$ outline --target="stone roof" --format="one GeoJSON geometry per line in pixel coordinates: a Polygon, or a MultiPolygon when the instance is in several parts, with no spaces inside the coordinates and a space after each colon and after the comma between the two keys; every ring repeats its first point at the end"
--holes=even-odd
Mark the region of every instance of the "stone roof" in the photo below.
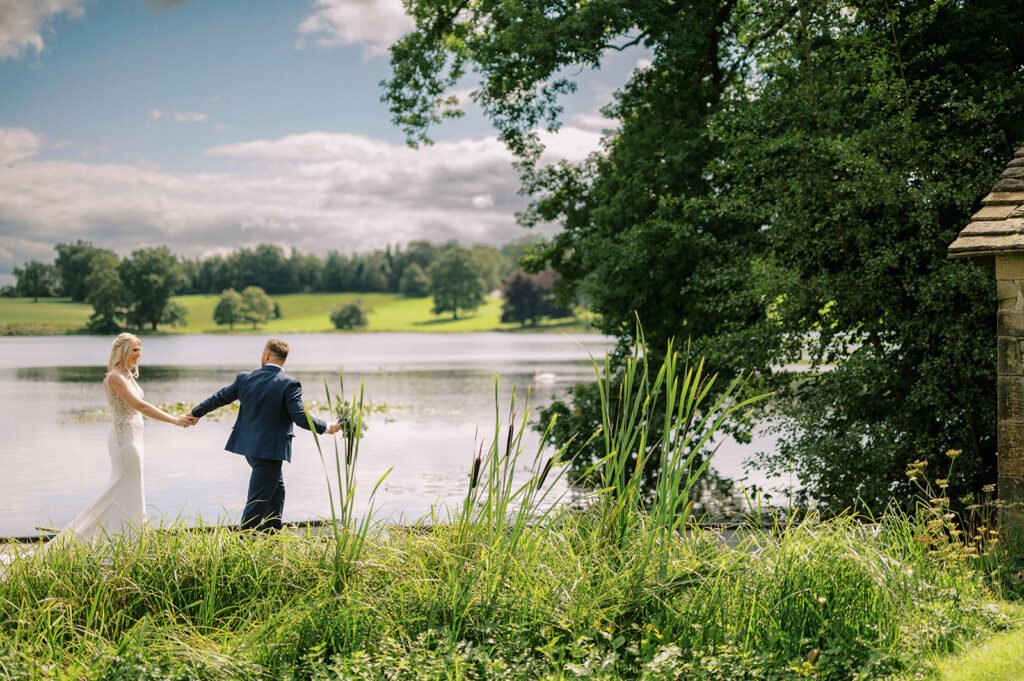
{"type": "Polygon", "coordinates": [[[1024,252],[1024,146],[1017,151],[991,192],[982,201],[982,208],[972,216],[971,221],[960,233],[947,250],[950,258],[988,256],[1009,252],[1024,252]]]}

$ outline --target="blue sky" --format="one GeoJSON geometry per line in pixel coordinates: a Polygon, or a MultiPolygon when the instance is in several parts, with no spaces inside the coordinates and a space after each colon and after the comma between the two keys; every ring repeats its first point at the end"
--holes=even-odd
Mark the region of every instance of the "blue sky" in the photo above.
{"type": "MultiPolygon", "coordinates": [[[[420,238],[500,244],[525,232],[514,224],[514,211],[524,206],[508,156],[487,122],[470,104],[465,118],[446,123],[432,133],[438,144],[418,150],[408,149],[380,99],[379,82],[390,75],[386,46],[412,26],[397,0],[269,0],[202,2],[163,0],[0,0],[0,282],[8,282],[11,268],[31,259],[52,261],[54,244],[81,238],[124,254],[143,246],[166,244],[180,254],[195,258],[265,241],[306,252],[361,251],[420,238]]],[[[580,91],[566,102],[565,129],[548,140],[549,158],[577,160],[598,148],[602,128],[614,126],[597,112],[645,59],[640,51],[612,54],[600,70],[579,74],[580,91]]],[[[468,78],[459,94],[471,91],[474,81],[468,78]]]]}

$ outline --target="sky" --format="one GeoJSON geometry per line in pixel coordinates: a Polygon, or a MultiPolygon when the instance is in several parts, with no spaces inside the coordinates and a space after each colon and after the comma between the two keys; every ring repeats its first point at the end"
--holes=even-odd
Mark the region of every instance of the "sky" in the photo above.
{"type": "MultiPolygon", "coordinates": [[[[144,246],[165,245],[184,257],[197,258],[267,242],[305,253],[361,252],[420,239],[501,244],[528,232],[515,224],[514,212],[526,206],[508,151],[497,141],[494,130],[466,96],[477,83],[470,75],[457,89],[468,115],[432,130],[435,145],[409,148],[382,101],[380,82],[391,75],[387,46],[413,27],[399,0],[0,0],[0,284],[13,283],[12,269],[30,260],[53,261],[55,245],[82,239],[124,255],[144,246]]],[[[547,160],[579,160],[598,148],[602,131],[616,125],[598,113],[635,70],[649,63],[641,51],[612,52],[597,70],[571,70],[580,90],[564,102],[563,129],[545,137],[547,160]]]]}

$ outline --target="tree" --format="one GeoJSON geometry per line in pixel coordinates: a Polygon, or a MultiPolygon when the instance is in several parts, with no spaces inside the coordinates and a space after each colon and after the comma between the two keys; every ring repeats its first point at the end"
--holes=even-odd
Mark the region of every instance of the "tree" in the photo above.
{"type": "Polygon", "coordinates": [[[85,280],[91,274],[93,261],[99,254],[113,254],[109,250],[96,247],[89,242],[79,240],[70,244],[60,243],[55,246],[58,255],[55,261],[55,265],[59,274],[61,293],[77,302],[85,302],[90,290],[85,280]]]}
{"type": "MultiPolygon", "coordinates": [[[[588,3],[558,8],[532,3],[468,6],[455,13],[442,0],[413,0],[408,6],[417,28],[391,48],[393,72],[385,97],[411,142],[427,140],[430,126],[453,113],[445,96],[470,68],[480,75],[476,99],[519,161],[525,191],[534,199],[520,219],[527,225],[558,221],[563,229],[531,255],[530,269],[553,268],[562,275],[558,293],[587,298],[603,330],[630,344],[638,315],[654,352],[669,338],[689,339],[724,384],[740,371],[753,372],[753,386],[780,391],[771,406],[783,439],[770,466],[793,466],[811,497],[834,510],[862,501],[878,509],[893,497],[911,504],[913,491],[902,473],[910,459],[940,460],[947,449],[964,449],[950,497],[993,481],[995,447],[992,322],[995,306],[991,274],[946,261],[945,249],[1024,136],[1024,48],[1015,29],[1024,22],[1024,5],[975,0],[939,4],[930,0],[778,3],[714,0],[685,3],[588,3]],[[559,95],[571,90],[570,67],[598,66],[604,52],[642,43],[652,57],[603,109],[618,125],[601,152],[580,163],[540,167],[537,127],[558,128],[559,95]],[[812,369],[796,377],[782,368],[807,355],[812,369]]],[[[579,390],[570,412],[596,414],[593,391],[579,390]]]]}
{"type": "Polygon", "coordinates": [[[172,300],[167,303],[159,320],[159,324],[175,327],[187,325],[188,311],[181,303],[172,300]]]}
{"type": "Polygon", "coordinates": [[[230,288],[223,291],[220,299],[213,313],[213,319],[217,325],[229,324],[229,330],[233,330],[235,324],[244,321],[242,296],[234,288],[230,288]]]}
{"type": "Polygon", "coordinates": [[[195,286],[198,291],[205,293],[212,293],[224,290],[233,286],[233,277],[231,265],[223,256],[215,255],[201,261],[195,286]]]}
{"type": "Polygon", "coordinates": [[[473,256],[467,249],[457,246],[445,250],[430,268],[428,272],[431,282],[431,292],[434,298],[434,314],[452,313],[452,320],[458,319],[458,310],[471,311],[475,310],[483,303],[486,284],[478,265],[473,256]]]}
{"type": "Polygon", "coordinates": [[[274,301],[266,294],[262,288],[255,286],[249,286],[244,289],[241,294],[242,304],[242,318],[247,322],[252,324],[255,330],[259,324],[266,323],[274,309],[274,301]]]}
{"type": "Polygon", "coordinates": [[[330,318],[336,329],[343,329],[347,330],[366,327],[368,323],[366,312],[363,307],[361,299],[344,304],[332,313],[330,318]]]}
{"type": "Polygon", "coordinates": [[[284,293],[299,291],[298,273],[291,262],[286,258],[282,249],[275,244],[260,244],[254,249],[243,248],[231,254],[227,259],[231,274],[231,286],[238,290],[248,286],[257,286],[271,293],[284,293]]]}
{"type": "Polygon", "coordinates": [[[186,284],[184,274],[174,254],[165,246],[139,249],[133,252],[131,257],[121,262],[120,273],[129,301],[127,316],[128,323],[135,328],[142,328],[148,324],[154,332],[159,324],[165,319],[176,317],[168,315],[167,307],[171,297],[186,284]]]}
{"type": "Polygon", "coordinates": [[[500,289],[506,276],[516,266],[500,250],[492,246],[480,244],[476,244],[469,249],[471,254],[476,262],[479,270],[484,281],[487,292],[494,291],[500,289]]]}
{"type": "Polygon", "coordinates": [[[422,267],[417,262],[412,262],[405,269],[402,274],[399,287],[402,294],[408,297],[425,297],[430,295],[431,282],[429,277],[422,267]]]}
{"type": "Polygon", "coordinates": [[[126,290],[120,275],[120,259],[113,253],[108,251],[100,254],[91,261],[91,270],[85,281],[87,293],[86,302],[93,306],[94,311],[87,324],[87,328],[94,333],[114,333],[120,330],[121,322],[125,319],[128,302],[126,290]]]}
{"type": "Polygon", "coordinates": [[[32,297],[36,303],[39,297],[51,297],[58,284],[58,274],[55,266],[35,261],[30,261],[20,268],[14,268],[13,273],[16,280],[15,288],[19,296],[32,297]]]}
{"type": "Polygon", "coordinates": [[[320,290],[324,266],[323,260],[315,255],[303,255],[293,248],[289,261],[289,266],[292,272],[292,278],[297,286],[296,291],[311,292],[320,290]]]}
{"type": "Polygon", "coordinates": [[[562,317],[571,315],[572,311],[554,302],[554,285],[558,278],[557,274],[549,270],[531,275],[518,268],[510,274],[502,290],[503,306],[501,322],[518,322],[522,326],[533,325],[543,317],[562,317]]]}

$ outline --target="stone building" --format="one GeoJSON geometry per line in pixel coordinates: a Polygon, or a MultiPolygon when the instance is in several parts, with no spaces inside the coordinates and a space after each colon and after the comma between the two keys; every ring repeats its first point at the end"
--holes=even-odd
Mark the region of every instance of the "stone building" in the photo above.
{"type": "Polygon", "coordinates": [[[991,191],[982,201],[982,206],[948,249],[950,258],[970,258],[979,264],[995,267],[998,304],[996,332],[998,353],[997,372],[999,498],[1008,502],[1024,502],[1024,147],[1020,147],[991,191]]]}

